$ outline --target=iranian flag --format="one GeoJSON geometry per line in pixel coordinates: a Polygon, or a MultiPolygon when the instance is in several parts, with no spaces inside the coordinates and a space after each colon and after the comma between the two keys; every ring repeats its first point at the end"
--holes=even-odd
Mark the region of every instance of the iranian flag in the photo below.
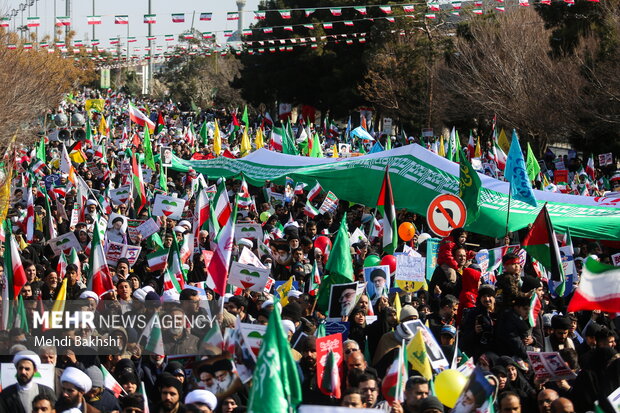
{"type": "Polygon", "coordinates": [[[617,313],[620,308],[620,267],[605,264],[600,262],[589,256],[583,267],[579,285],[574,293],[566,311],[571,312],[586,310],[599,310],[604,312],[617,313]]]}
{"type": "Polygon", "coordinates": [[[156,22],[156,15],[154,14],[148,14],[144,15],[144,23],[147,24],[155,24],[156,22]]]}
{"type": "Polygon", "coordinates": [[[588,160],[586,166],[586,170],[585,168],[586,173],[590,178],[593,182],[595,179],[595,172],[593,155],[591,155],[588,160]]]}
{"type": "Polygon", "coordinates": [[[307,202],[305,206],[303,211],[305,215],[311,218],[315,218],[320,212],[309,202],[307,202]]]}
{"type": "Polygon", "coordinates": [[[493,160],[496,162],[497,166],[500,170],[504,170],[506,166],[507,157],[505,153],[499,145],[497,141],[497,140],[494,139],[493,146],[494,144],[493,151],[493,160]]]}
{"type": "Polygon", "coordinates": [[[241,181],[240,191],[242,191],[238,193],[238,205],[242,207],[247,207],[251,206],[253,202],[252,199],[251,195],[249,193],[249,188],[247,183],[244,177],[242,177],[242,183],[241,181]]]}
{"type": "Polygon", "coordinates": [[[9,287],[4,289],[8,294],[8,300],[13,300],[20,295],[19,294],[22,288],[27,282],[25,271],[22,264],[19,252],[19,247],[12,233],[11,222],[10,220],[5,220],[4,225],[4,232],[5,236],[4,247],[4,270],[7,286],[13,286],[12,291],[9,287]]]}
{"type": "Polygon", "coordinates": [[[168,255],[168,265],[167,270],[164,275],[164,290],[174,289],[180,293],[185,287],[184,275],[179,247],[176,237],[173,237],[173,241],[172,246],[168,255]]]}
{"type": "Polygon", "coordinates": [[[122,387],[116,380],[112,374],[102,365],[99,366],[102,372],[104,380],[104,387],[112,392],[117,399],[122,394],[127,394],[125,390],[122,387]]]}
{"type": "Polygon", "coordinates": [[[176,23],[180,23],[185,22],[185,14],[183,13],[176,13],[172,14],[172,22],[176,23]]]}
{"type": "Polygon", "coordinates": [[[70,26],[71,24],[71,18],[67,16],[61,16],[63,17],[58,17],[57,16],[55,25],[58,27],[65,26],[70,26]]]}
{"type": "Polygon", "coordinates": [[[317,293],[321,282],[317,261],[315,260],[313,264],[313,266],[309,285],[308,289],[308,293],[312,296],[316,296],[317,293]]]}
{"type": "Polygon", "coordinates": [[[147,260],[149,269],[151,272],[156,271],[164,270],[167,262],[169,253],[169,249],[160,249],[146,256],[147,260]]]}
{"type": "Polygon", "coordinates": [[[26,205],[27,205],[26,212],[26,217],[23,224],[23,229],[26,234],[26,240],[30,243],[33,241],[35,228],[35,219],[34,202],[34,198],[32,188],[32,182],[34,178],[31,176],[29,180],[29,184],[27,188],[27,192],[26,205]]]}
{"type": "Polygon", "coordinates": [[[28,17],[27,20],[27,27],[40,27],[40,17],[28,17]]]}
{"type": "Polygon", "coordinates": [[[407,379],[407,364],[405,347],[406,349],[404,339],[399,349],[397,356],[387,372],[382,385],[382,393],[385,400],[391,405],[396,400],[402,403],[404,400],[404,392],[407,379]]]}
{"type": "Polygon", "coordinates": [[[138,158],[134,153],[132,157],[132,169],[133,189],[132,187],[134,202],[134,206],[136,210],[136,213],[138,213],[145,207],[147,202],[146,197],[142,172],[141,164],[138,158]]]}
{"type": "Polygon", "coordinates": [[[383,251],[389,254],[393,254],[396,248],[398,240],[398,237],[396,225],[396,214],[392,190],[389,173],[389,165],[385,171],[384,179],[377,202],[377,206],[383,208],[383,251]]]}
{"type": "Polygon", "coordinates": [[[321,379],[319,383],[319,387],[322,393],[338,399],[341,397],[341,383],[339,370],[334,352],[330,350],[326,356],[325,365],[323,369],[321,379]]]}
{"type": "Polygon", "coordinates": [[[153,122],[145,115],[135,106],[129,101],[129,109],[128,109],[131,122],[137,123],[139,125],[143,127],[148,126],[150,132],[153,133],[155,129],[155,123],[153,122]]]}
{"type": "Polygon", "coordinates": [[[271,132],[270,147],[271,145],[272,150],[282,152],[283,146],[282,141],[283,143],[283,138],[284,132],[282,128],[273,128],[271,132]]]}
{"type": "Polygon", "coordinates": [[[155,355],[165,355],[164,350],[164,346],[162,336],[161,323],[158,313],[155,313],[150,320],[146,327],[143,331],[138,342],[139,342],[144,350],[143,354],[148,355],[154,354],[155,355]]]}
{"type": "Polygon", "coordinates": [[[222,178],[218,186],[217,192],[215,196],[215,215],[217,219],[219,226],[222,227],[228,222],[232,212],[232,208],[230,204],[224,178],[222,178]]]}
{"type": "Polygon", "coordinates": [[[129,23],[129,20],[128,15],[116,15],[115,18],[115,24],[126,25],[130,24],[129,23]]]}
{"type": "Polygon", "coordinates": [[[95,292],[99,298],[109,292],[114,291],[114,287],[108,266],[106,260],[104,248],[100,238],[101,234],[98,221],[95,219],[89,260],[90,268],[87,286],[88,290],[95,292]]]}
{"type": "Polygon", "coordinates": [[[90,25],[98,25],[102,24],[102,20],[101,16],[95,15],[91,15],[93,16],[87,16],[87,24],[90,25]]]}
{"type": "Polygon", "coordinates": [[[308,202],[312,202],[322,191],[322,189],[321,185],[317,181],[316,185],[309,191],[307,198],[308,202]]]}
{"type": "Polygon", "coordinates": [[[548,211],[545,204],[541,210],[525,238],[522,243],[522,247],[534,258],[540,262],[551,274],[550,280],[557,284],[555,291],[558,296],[563,296],[565,285],[565,278],[562,265],[561,256],[556,236],[554,232],[548,211]]]}
{"type": "Polygon", "coordinates": [[[198,239],[200,230],[202,229],[203,225],[205,225],[209,219],[210,211],[210,206],[209,199],[206,192],[201,183],[199,183],[198,190],[196,196],[196,202],[194,214],[193,219],[193,226],[194,238],[198,239]]]}
{"type": "Polygon", "coordinates": [[[207,344],[216,348],[223,349],[224,345],[224,339],[221,332],[220,326],[217,320],[214,320],[211,327],[204,336],[202,340],[202,344],[207,344]]]}
{"type": "Polygon", "coordinates": [[[228,270],[233,248],[233,240],[235,228],[236,204],[235,205],[235,210],[228,214],[229,218],[221,227],[214,241],[214,253],[208,268],[209,277],[212,282],[214,291],[223,296],[226,292],[226,287],[228,275],[228,270]]]}

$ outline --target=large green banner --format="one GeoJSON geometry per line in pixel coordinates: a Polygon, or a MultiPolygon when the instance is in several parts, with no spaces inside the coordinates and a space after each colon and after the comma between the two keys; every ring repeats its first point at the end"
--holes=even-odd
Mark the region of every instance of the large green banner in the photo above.
{"type": "MultiPolygon", "coordinates": [[[[240,159],[218,158],[210,160],[191,161],[174,158],[172,169],[185,172],[191,168],[211,179],[222,177],[235,177],[242,173],[252,185],[260,186],[269,180],[282,185],[286,177],[312,186],[317,180],[325,190],[332,191],[340,199],[358,203],[371,207],[375,207],[386,166],[390,165],[391,179],[396,207],[425,216],[429,203],[441,193],[459,194],[459,165],[435,154],[418,145],[410,145],[396,149],[353,158],[314,158],[287,155],[262,149],[240,159]]],[[[620,198],[588,197],[538,191],[534,191],[539,204],[538,209],[519,201],[511,200],[510,207],[509,231],[520,230],[533,222],[541,207],[546,202],[555,230],[565,232],[569,227],[573,236],[597,239],[620,240],[620,198]]],[[[505,235],[508,206],[508,183],[479,174],[482,184],[480,217],[466,227],[473,232],[499,238],[505,235]]]]}

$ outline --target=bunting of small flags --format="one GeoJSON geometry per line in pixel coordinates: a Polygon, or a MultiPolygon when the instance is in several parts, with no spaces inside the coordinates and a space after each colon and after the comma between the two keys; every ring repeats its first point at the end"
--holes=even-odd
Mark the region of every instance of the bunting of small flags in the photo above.
{"type": "Polygon", "coordinates": [[[255,19],[258,20],[264,20],[266,17],[266,12],[262,11],[255,11],[255,19]]]}
{"type": "Polygon", "coordinates": [[[366,7],[362,6],[354,6],[354,9],[359,13],[362,15],[366,15],[367,14],[367,10],[366,7]]]}
{"type": "Polygon", "coordinates": [[[392,9],[391,6],[379,6],[379,8],[382,12],[386,14],[390,14],[392,13],[392,9]]]}
{"type": "Polygon", "coordinates": [[[227,20],[231,21],[234,20],[239,20],[239,13],[237,12],[227,12],[227,20]]]}
{"type": "Polygon", "coordinates": [[[174,35],[172,35],[168,34],[170,35],[165,35],[164,38],[165,41],[173,41],[174,39],[174,35]]]}
{"type": "Polygon", "coordinates": [[[340,8],[330,8],[330,11],[332,15],[337,17],[342,15],[342,9],[340,8]]]}
{"type": "Polygon", "coordinates": [[[291,17],[291,11],[289,10],[279,10],[279,12],[282,18],[285,19],[290,19],[291,17]]]}
{"type": "Polygon", "coordinates": [[[5,27],[5,28],[10,26],[10,17],[0,17],[0,27],[5,27]]]}
{"type": "Polygon", "coordinates": [[[310,9],[305,9],[305,17],[308,17],[316,11],[316,9],[312,8],[310,9]]]}
{"type": "Polygon", "coordinates": [[[40,17],[28,17],[27,20],[27,27],[39,27],[40,25],[40,17]]]}
{"type": "Polygon", "coordinates": [[[185,22],[185,14],[183,13],[173,13],[172,16],[172,22],[177,23],[181,23],[185,22]]]}
{"type": "Polygon", "coordinates": [[[212,19],[212,12],[204,12],[200,14],[200,21],[211,21],[212,19]]]}
{"type": "Polygon", "coordinates": [[[144,15],[144,23],[147,24],[155,24],[156,22],[156,15],[154,14],[148,14],[144,15]]]}
{"type": "Polygon", "coordinates": [[[115,18],[115,24],[118,24],[125,25],[129,24],[129,20],[128,15],[116,15],[115,18]]]}
{"type": "Polygon", "coordinates": [[[71,24],[71,18],[67,16],[61,16],[63,17],[58,17],[57,16],[55,25],[58,27],[65,26],[70,26],[71,24]]]}

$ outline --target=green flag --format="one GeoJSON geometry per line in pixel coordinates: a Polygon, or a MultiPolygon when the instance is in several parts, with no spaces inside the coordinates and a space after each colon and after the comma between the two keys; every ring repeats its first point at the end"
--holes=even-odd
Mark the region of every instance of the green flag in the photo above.
{"type": "Polygon", "coordinates": [[[302,400],[302,390],[297,366],[293,358],[288,340],[283,328],[279,311],[271,311],[266,331],[263,337],[263,342],[258,355],[248,402],[248,411],[254,413],[270,413],[274,412],[283,413],[294,412],[302,400]]]}
{"type": "Polygon", "coordinates": [[[467,218],[466,225],[477,220],[480,210],[480,195],[482,184],[480,178],[463,152],[461,152],[459,157],[460,161],[459,176],[459,196],[463,201],[466,207],[467,213],[467,218]]]}
{"type": "Polygon", "coordinates": [[[448,137],[448,147],[445,156],[447,160],[453,161],[453,152],[454,148],[452,144],[453,144],[453,142],[452,135],[449,139],[448,137]]]}
{"type": "Polygon", "coordinates": [[[90,121],[87,117],[86,122],[86,124],[85,139],[92,142],[93,141],[92,136],[92,130],[90,122],[90,121]]]}
{"type": "Polygon", "coordinates": [[[320,158],[324,157],[323,152],[321,148],[321,145],[319,137],[317,133],[315,132],[314,134],[311,151],[310,152],[310,156],[312,157],[316,157],[320,158]]]}
{"type": "Polygon", "coordinates": [[[40,160],[45,163],[46,161],[46,148],[45,139],[43,136],[37,146],[36,153],[36,157],[40,160]]]}
{"type": "Polygon", "coordinates": [[[249,122],[247,109],[247,105],[245,105],[243,114],[241,119],[244,124],[245,124],[246,128],[249,126],[249,122]]]}
{"type": "Polygon", "coordinates": [[[289,123],[285,129],[284,127],[284,133],[282,137],[282,153],[292,155],[300,155],[295,145],[292,130],[289,123]]]}
{"type": "Polygon", "coordinates": [[[458,133],[458,131],[455,131],[455,147],[454,162],[460,162],[460,158],[462,154],[462,148],[460,143],[460,139],[458,133]]]}
{"type": "Polygon", "coordinates": [[[526,170],[530,181],[535,181],[537,177],[541,170],[537,160],[530,146],[528,141],[527,151],[526,170]]]}
{"type": "Polygon", "coordinates": [[[144,134],[143,141],[144,143],[145,165],[154,171],[156,170],[152,147],[149,130],[146,125],[144,128],[144,134]]]}
{"type": "Polygon", "coordinates": [[[201,143],[204,145],[202,146],[206,146],[209,144],[208,143],[207,122],[205,120],[202,125],[199,133],[201,138],[201,143]]]}
{"type": "Polygon", "coordinates": [[[159,183],[159,187],[162,191],[167,192],[168,192],[167,181],[167,169],[162,164],[162,157],[160,157],[159,166],[160,164],[159,183]]]}
{"type": "Polygon", "coordinates": [[[317,302],[319,310],[325,312],[328,308],[331,285],[349,283],[354,281],[353,267],[352,258],[350,250],[349,235],[347,229],[346,212],[342,219],[341,224],[337,233],[327,262],[325,266],[325,273],[330,275],[322,280],[318,291],[317,302]]]}

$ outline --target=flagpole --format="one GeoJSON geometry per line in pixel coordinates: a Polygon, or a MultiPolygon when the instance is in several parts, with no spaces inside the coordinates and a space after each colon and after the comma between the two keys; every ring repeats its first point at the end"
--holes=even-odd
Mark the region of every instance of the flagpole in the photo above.
{"type": "Polygon", "coordinates": [[[506,227],[505,236],[508,236],[509,218],[510,214],[511,196],[511,184],[509,180],[509,188],[508,195],[509,193],[508,204],[507,214],[506,223],[506,227]]]}

